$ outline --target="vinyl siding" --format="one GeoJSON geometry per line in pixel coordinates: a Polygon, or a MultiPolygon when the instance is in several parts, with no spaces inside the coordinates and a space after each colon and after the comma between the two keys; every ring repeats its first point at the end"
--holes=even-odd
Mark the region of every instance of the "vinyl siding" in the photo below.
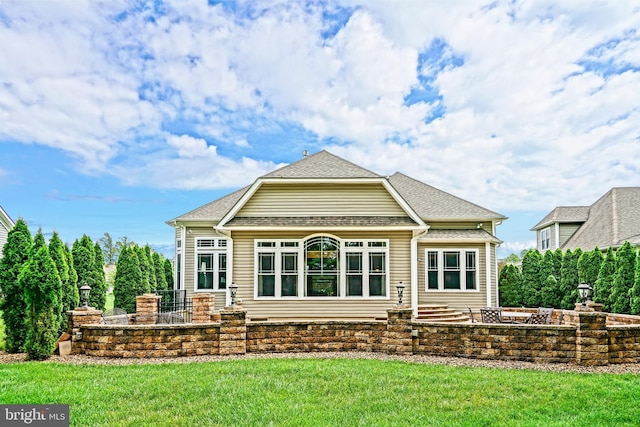
{"type": "MultiPolygon", "coordinates": [[[[436,244],[430,243],[418,243],[418,305],[445,304],[454,309],[462,311],[467,309],[467,307],[478,308],[487,306],[486,255],[485,244],[468,244],[450,243],[452,244],[440,243],[436,244]],[[443,249],[447,248],[456,249],[478,249],[478,258],[479,284],[478,291],[426,291],[426,258],[425,249],[443,249]]],[[[496,304],[496,298],[495,285],[496,281],[495,262],[495,245],[490,245],[491,264],[490,268],[492,284],[493,283],[491,296],[492,304],[496,304]]]]}
{"type": "Polygon", "coordinates": [[[346,184],[332,185],[328,184],[284,185],[274,185],[266,184],[260,187],[250,200],[244,205],[236,215],[240,217],[281,216],[346,216],[350,215],[367,216],[403,216],[407,214],[380,183],[374,184],[346,184]]]}
{"type": "Polygon", "coordinates": [[[296,232],[280,233],[238,232],[234,233],[233,280],[238,286],[238,298],[242,298],[242,305],[247,311],[247,317],[277,319],[314,318],[333,318],[340,319],[385,317],[387,309],[397,302],[396,284],[402,280],[406,285],[404,299],[410,302],[410,242],[411,234],[407,232],[373,232],[369,233],[355,232],[331,233],[332,236],[342,239],[389,239],[390,296],[382,299],[333,298],[324,300],[312,299],[254,300],[254,239],[268,239],[305,238],[322,232],[318,229],[318,233],[302,233],[296,232]]]}
{"type": "Polygon", "coordinates": [[[557,247],[562,247],[572,235],[576,232],[578,228],[580,228],[581,224],[559,224],[559,237],[560,241],[557,247]]]}
{"type": "Polygon", "coordinates": [[[0,223],[0,258],[2,258],[2,252],[3,248],[7,241],[8,235],[8,231],[4,224],[0,223]]]}

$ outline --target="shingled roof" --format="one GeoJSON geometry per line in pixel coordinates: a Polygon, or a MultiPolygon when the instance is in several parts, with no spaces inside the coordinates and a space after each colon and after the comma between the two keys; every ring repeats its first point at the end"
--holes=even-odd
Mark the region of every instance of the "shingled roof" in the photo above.
{"type": "MultiPolygon", "coordinates": [[[[392,176],[388,178],[388,182],[416,213],[422,220],[498,220],[507,219],[503,215],[484,208],[397,172],[392,176]]],[[[326,151],[321,151],[262,176],[258,179],[302,179],[383,179],[384,177],[341,158],[326,151]]],[[[216,222],[222,219],[251,187],[245,187],[237,191],[169,221],[169,224],[180,220],[195,221],[212,221],[216,222]]]]}
{"type": "Polygon", "coordinates": [[[589,217],[590,206],[561,206],[555,208],[530,230],[534,231],[548,226],[554,223],[584,223],[589,217]]]}
{"type": "Polygon", "coordinates": [[[401,173],[397,172],[389,178],[389,181],[396,190],[419,216],[424,220],[443,220],[454,219],[458,220],[471,219],[494,219],[501,220],[507,218],[500,214],[484,208],[431,186],[401,173]]]}
{"type": "Polygon", "coordinates": [[[640,245],[640,187],[618,187],[610,190],[590,207],[588,218],[584,223],[563,245],[562,249],[573,249],[580,248],[584,250],[589,250],[598,247],[602,249],[610,247],[620,247],[626,240],[635,245],[640,245]]]}

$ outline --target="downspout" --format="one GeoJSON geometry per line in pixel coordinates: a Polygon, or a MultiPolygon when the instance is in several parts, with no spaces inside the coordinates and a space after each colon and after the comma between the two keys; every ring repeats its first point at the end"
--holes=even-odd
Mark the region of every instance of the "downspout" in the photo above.
{"type": "MultiPolygon", "coordinates": [[[[186,227],[183,223],[180,227],[181,227],[181,249],[180,254],[181,258],[180,261],[181,266],[180,275],[180,289],[186,289],[185,284],[185,277],[186,277],[185,273],[186,267],[185,269],[186,261],[185,263],[186,253],[186,227]]],[[[177,264],[176,267],[177,269],[177,264]]]]}
{"type": "MultiPolygon", "coordinates": [[[[485,272],[485,277],[487,288],[486,297],[487,295],[487,307],[493,306],[491,299],[492,287],[492,282],[491,278],[492,274],[491,261],[491,244],[487,241],[485,244],[485,265],[486,263],[485,272]]],[[[497,291],[497,285],[496,287],[496,293],[497,291]]],[[[497,296],[496,301],[497,303],[497,296]]]]}
{"type": "MultiPolygon", "coordinates": [[[[228,285],[234,282],[233,277],[233,257],[234,247],[233,240],[231,236],[231,232],[218,227],[214,224],[213,228],[216,234],[220,235],[228,240],[227,249],[227,273],[231,280],[226,284],[228,285]]],[[[231,305],[231,298],[229,290],[229,286],[227,286],[225,294],[225,306],[231,305]]]]}
{"type": "Polygon", "coordinates": [[[413,315],[417,317],[418,311],[418,266],[419,262],[418,251],[418,240],[426,234],[429,230],[429,225],[419,228],[419,233],[414,236],[411,240],[410,247],[410,258],[411,256],[410,266],[411,284],[410,282],[411,298],[411,306],[413,310],[413,315]]]}

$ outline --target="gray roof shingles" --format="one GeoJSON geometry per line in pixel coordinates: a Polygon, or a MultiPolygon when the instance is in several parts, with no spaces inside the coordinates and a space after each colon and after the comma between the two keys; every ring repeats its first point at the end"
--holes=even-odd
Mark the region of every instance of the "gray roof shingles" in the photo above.
{"type": "MultiPolygon", "coordinates": [[[[415,212],[424,220],[498,220],[507,219],[503,215],[489,210],[440,190],[400,173],[396,173],[387,179],[391,185],[415,212]]],[[[361,178],[382,179],[382,176],[363,168],[326,151],[321,151],[262,176],[258,179],[350,179],[361,178]]],[[[250,187],[246,187],[167,222],[186,220],[197,220],[218,221],[224,217],[241,198],[250,187]]],[[[248,220],[237,218],[231,221],[228,225],[237,225],[248,220]]],[[[360,217],[353,217],[353,225],[367,223],[360,217]]],[[[402,221],[395,220],[396,225],[406,225],[407,220],[416,225],[414,221],[407,218],[402,221]]],[[[374,218],[369,221],[379,222],[387,220],[374,218]]],[[[338,222],[346,224],[345,218],[341,217],[338,222]]],[[[313,220],[306,218],[301,218],[308,223],[313,220]]],[[[258,220],[253,218],[254,223],[258,220]]]]}

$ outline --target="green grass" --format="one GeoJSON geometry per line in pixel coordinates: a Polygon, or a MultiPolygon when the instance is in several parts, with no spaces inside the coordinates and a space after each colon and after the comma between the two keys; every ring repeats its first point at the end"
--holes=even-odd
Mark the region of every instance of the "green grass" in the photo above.
{"type": "Polygon", "coordinates": [[[105,306],[105,310],[112,309],[114,306],[114,295],[113,293],[110,293],[106,294],[105,306]]]}
{"type": "Polygon", "coordinates": [[[640,405],[636,404],[640,391],[640,377],[632,375],[586,374],[426,365],[390,361],[355,359],[256,359],[206,363],[119,366],[75,365],[35,362],[0,365],[0,402],[6,404],[70,404],[71,425],[80,426],[374,426],[623,426],[639,425],[640,405]]]}

